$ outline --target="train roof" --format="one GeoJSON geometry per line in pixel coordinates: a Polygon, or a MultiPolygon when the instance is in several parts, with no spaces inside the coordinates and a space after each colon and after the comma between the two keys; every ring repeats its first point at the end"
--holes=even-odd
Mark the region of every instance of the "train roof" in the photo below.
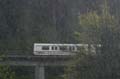
{"type": "Polygon", "coordinates": [[[62,44],[58,43],[60,44],[56,43],[34,43],[34,45],[47,46],[88,46],[88,44],[65,44],[67,43],[62,44]]]}

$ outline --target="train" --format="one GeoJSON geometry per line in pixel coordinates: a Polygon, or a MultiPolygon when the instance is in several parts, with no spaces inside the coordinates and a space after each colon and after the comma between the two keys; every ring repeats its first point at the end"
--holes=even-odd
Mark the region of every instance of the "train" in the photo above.
{"type": "MultiPolygon", "coordinates": [[[[87,52],[88,50],[88,44],[59,44],[45,43],[34,43],[34,51],[33,49],[34,55],[70,55],[74,54],[80,50],[82,48],[84,48],[87,52]]],[[[93,48],[94,50],[94,47],[93,48]]]]}

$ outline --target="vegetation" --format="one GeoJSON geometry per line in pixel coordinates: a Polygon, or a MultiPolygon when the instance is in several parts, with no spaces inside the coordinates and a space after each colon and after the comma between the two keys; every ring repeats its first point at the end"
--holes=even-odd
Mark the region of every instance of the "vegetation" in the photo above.
{"type": "MultiPolygon", "coordinates": [[[[14,53],[21,54],[32,54],[32,51],[33,43],[37,42],[44,43],[86,43],[90,45],[92,44],[96,45],[97,44],[101,44],[102,46],[100,50],[102,51],[97,51],[97,54],[95,55],[88,54],[88,52],[81,50],[78,56],[72,59],[76,62],[70,62],[68,69],[66,73],[73,76],[73,79],[80,79],[78,78],[85,79],[97,79],[101,78],[102,79],[106,78],[105,79],[109,77],[109,79],[116,78],[114,77],[119,78],[120,71],[119,73],[120,66],[119,62],[120,60],[120,53],[119,55],[120,47],[119,49],[120,31],[119,25],[120,17],[120,4],[120,0],[87,0],[28,0],[30,1],[24,0],[0,0],[0,52],[3,52],[3,54],[10,54],[14,53]],[[69,73],[71,72],[72,74],[69,73]]],[[[32,73],[28,73],[27,77],[21,74],[21,73],[26,71],[21,71],[23,69],[18,68],[14,69],[21,72],[16,72],[16,75],[21,77],[15,79],[23,78],[28,79],[31,79],[29,78],[32,73]]],[[[5,71],[2,67],[0,69],[0,73],[6,71],[10,71],[11,73],[11,69],[7,68],[5,71]]],[[[14,76],[14,72],[13,74],[9,73],[14,76]]],[[[56,71],[56,73],[58,72],[60,71],[56,71]]],[[[67,79],[67,74],[66,76],[67,79]]],[[[55,77],[50,77],[53,78],[55,77]]]]}
{"type": "Polygon", "coordinates": [[[16,73],[12,72],[9,66],[1,65],[0,68],[0,78],[3,79],[16,79],[15,74],[16,73]]]}
{"type": "Polygon", "coordinates": [[[102,45],[100,50],[99,52],[97,48],[96,50],[96,54],[93,55],[93,54],[88,51],[89,53],[85,52],[87,51],[80,50],[80,51],[73,61],[74,61],[74,63],[70,62],[71,63],[68,67],[65,77],[65,79],[116,79],[120,78],[119,73],[120,66],[119,59],[120,61],[119,55],[120,57],[119,50],[119,43],[120,41],[118,40],[120,36],[119,34],[118,27],[119,27],[118,20],[114,18],[116,17],[112,15],[111,15],[108,4],[107,0],[104,0],[104,4],[102,5],[103,7],[101,13],[96,12],[98,11],[93,11],[87,12],[87,13],[80,16],[80,24],[82,28],[83,28],[81,32],[75,34],[79,35],[79,38],[81,38],[83,43],[92,44],[97,45],[95,44],[100,44],[102,45]]]}

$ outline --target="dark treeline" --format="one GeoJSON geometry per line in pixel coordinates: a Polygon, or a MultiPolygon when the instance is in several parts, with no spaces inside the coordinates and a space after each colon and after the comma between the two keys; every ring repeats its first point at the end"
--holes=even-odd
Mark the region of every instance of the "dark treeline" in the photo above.
{"type": "MultiPolygon", "coordinates": [[[[78,28],[79,24],[78,17],[80,14],[80,13],[84,13],[90,10],[97,10],[100,8],[99,3],[100,5],[102,1],[100,0],[95,0],[94,2],[91,0],[74,0],[76,1],[70,0],[31,0],[27,1],[23,0],[1,0],[0,3],[0,46],[1,50],[5,50],[7,49],[12,50],[16,49],[23,50],[31,50],[31,48],[34,42],[38,42],[43,43],[41,42],[60,43],[77,43],[74,37],[74,33],[78,28]]],[[[114,11],[110,11],[120,15],[118,14],[120,13],[115,11],[119,11],[119,0],[115,0],[113,1],[111,0],[111,2],[110,4],[113,9],[114,7],[114,11]]]]}
{"type": "Polygon", "coordinates": [[[36,42],[50,42],[52,43],[69,42],[67,43],[75,41],[74,40],[73,36],[75,27],[77,27],[77,21],[78,11],[76,8],[76,1],[60,0],[50,0],[52,1],[46,0],[31,0],[27,1],[23,0],[5,0],[1,0],[0,3],[0,43],[0,48],[5,50],[8,49],[12,50],[17,49],[23,49],[21,50],[27,49],[29,50],[33,43],[36,42]]]}
{"type": "MultiPolygon", "coordinates": [[[[8,51],[10,54],[10,51],[16,50],[21,52],[25,52],[27,51],[28,53],[32,52],[33,48],[33,43],[37,43],[35,42],[42,43],[78,43],[77,38],[77,41],[74,33],[77,31],[81,31],[81,28],[79,24],[79,17],[80,15],[88,12],[93,10],[99,12],[102,6],[101,5],[103,0],[0,0],[0,53],[4,53],[8,51]]],[[[113,15],[115,15],[115,18],[120,20],[120,4],[120,0],[109,0],[110,12],[113,15]]],[[[18,78],[19,79],[31,79],[28,77],[24,77],[24,75],[22,74],[23,76],[18,78]]],[[[107,35],[106,33],[105,37],[107,38],[102,40],[111,39],[111,37],[110,36],[106,37],[107,35]]],[[[26,73],[25,72],[23,69],[21,72],[16,72],[18,73],[17,75],[21,76],[20,73],[22,72],[26,73]]],[[[19,68],[12,68],[16,71],[22,70],[19,68]]],[[[118,43],[119,39],[117,37],[118,41],[114,40],[115,43],[118,43]]],[[[111,53],[111,55],[113,51],[109,50],[110,48],[105,50],[107,51],[108,49],[111,53]]],[[[32,72],[28,74],[25,75],[30,75],[34,73],[32,72]]],[[[108,62],[110,65],[111,61],[110,61],[105,61],[108,62]]],[[[107,33],[108,33],[105,29],[104,31],[107,33]]],[[[104,62],[104,58],[100,58],[103,59],[104,62]]],[[[118,56],[117,53],[116,56],[118,56]]]]}

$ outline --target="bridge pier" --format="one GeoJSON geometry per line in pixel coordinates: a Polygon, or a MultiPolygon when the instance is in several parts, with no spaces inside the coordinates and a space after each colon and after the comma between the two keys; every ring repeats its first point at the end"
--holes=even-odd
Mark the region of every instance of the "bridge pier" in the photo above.
{"type": "Polygon", "coordinates": [[[45,79],[45,70],[44,66],[40,66],[38,64],[35,68],[35,79],[45,79]]]}

